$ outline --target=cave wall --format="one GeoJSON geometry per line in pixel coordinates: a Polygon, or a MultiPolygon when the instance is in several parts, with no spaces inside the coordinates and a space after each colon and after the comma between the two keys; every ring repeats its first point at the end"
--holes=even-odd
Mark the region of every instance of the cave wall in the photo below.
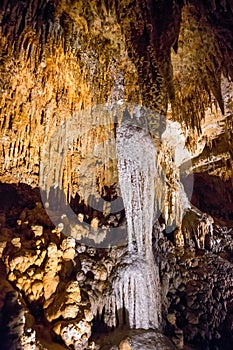
{"type": "MultiPolygon", "coordinates": [[[[23,347],[32,342],[36,348],[35,333],[26,331],[41,322],[46,326],[55,340],[68,346],[87,346],[93,318],[97,314],[96,305],[102,302],[101,296],[109,286],[107,281],[119,257],[118,251],[112,254],[86,248],[63,236],[58,228],[54,228],[41,205],[38,193],[31,193],[31,187],[38,186],[39,166],[43,152],[55,128],[76,113],[96,105],[115,102],[120,99],[143,105],[180,123],[189,149],[194,157],[191,163],[181,169],[183,175],[206,171],[228,182],[223,192],[232,187],[232,82],[232,55],[233,37],[232,33],[233,11],[231,1],[113,1],[43,1],[4,1],[0,5],[0,31],[1,71],[0,84],[1,182],[24,185],[12,185],[16,198],[10,190],[1,192],[7,199],[1,206],[1,275],[3,280],[1,317],[7,324],[6,333],[15,326],[7,315],[9,310],[16,309],[17,317],[27,315],[19,325],[18,334],[25,335],[23,347]]],[[[178,251],[164,235],[156,248],[159,258],[160,274],[163,296],[163,328],[178,347],[182,347],[184,342],[196,342],[205,346],[218,346],[212,342],[230,335],[232,327],[231,264],[232,260],[231,231],[225,223],[217,222],[214,244],[211,257],[191,245],[178,251]],[[204,312],[198,311],[203,304],[204,312]]],[[[68,193],[75,194],[79,178],[75,171],[85,157],[93,151],[94,145],[114,136],[115,126],[111,123],[106,126],[90,131],[77,141],[73,153],[68,153],[62,182],[68,193]]],[[[111,176],[117,164],[113,164],[108,168],[102,169],[99,175],[101,187],[114,185],[118,178],[111,176]]],[[[154,119],[149,120],[151,130],[158,128],[154,119]]],[[[88,120],[82,120],[79,127],[86,124],[88,120]]],[[[199,195],[194,202],[198,207],[199,195]]],[[[93,164],[91,160],[88,169],[92,169],[93,164]]],[[[166,167],[171,168],[169,161],[166,167]]]]}

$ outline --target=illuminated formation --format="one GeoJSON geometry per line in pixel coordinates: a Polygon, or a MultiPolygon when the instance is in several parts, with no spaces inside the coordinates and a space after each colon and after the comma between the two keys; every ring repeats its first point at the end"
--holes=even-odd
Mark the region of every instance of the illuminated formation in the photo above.
{"type": "Polygon", "coordinates": [[[233,43],[233,7],[230,0],[215,1],[143,0],[28,0],[22,1],[2,0],[0,6],[0,303],[0,343],[3,349],[111,349],[183,349],[185,345],[208,349],[221,349],[233,346],[232,292],[233,288],[232,253],[233,192],[232,187],[233,43]]]}

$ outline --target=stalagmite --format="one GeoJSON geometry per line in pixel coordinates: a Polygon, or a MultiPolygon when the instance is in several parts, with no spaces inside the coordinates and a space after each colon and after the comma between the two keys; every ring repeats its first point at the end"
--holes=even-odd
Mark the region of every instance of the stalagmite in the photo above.
{"type": "Polygon", "coordinates": [[[132,119],[122,123],[117,130],[117,149],[119,182],[127,219],[128,247],[128,251],[126,255],[116,268],[111,290],[105,302],[105,322],[110,326],[122,325],[124,324],[131,328],[141,328],[146,329],[159,327],[160,307],[160,291],[158,267],[155,264],[152,249],[152,233],[154,214],[156,210],[155,206],[155,188],[154,188],[156,172],[156,150],[151,137],[146,129],[134,124],[135,120],[132,119]],[[118,316],[116,318],[116,308],[118,316]]]}

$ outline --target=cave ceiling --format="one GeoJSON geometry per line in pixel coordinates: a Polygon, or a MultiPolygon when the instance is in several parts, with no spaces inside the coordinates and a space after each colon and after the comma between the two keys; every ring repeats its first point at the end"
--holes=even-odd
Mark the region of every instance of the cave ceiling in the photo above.
{"type": "Polygon", "coordinates": [[[116,1],[75,1],[63,0],[51,1],[43,0],[11,1],[2,0],[0,6],[0,50],[1,54],[0,77],[0,123],[2,144],[0,156],[2,180],[8,182],[26,182],[32,185],[37,185],[40,159],[43,148],[56,126],[76,112],[91,106],[110,102],[122,98],[126,101],[143,105],[181,124],[186,140],[186,145],[193,153],[193,168],[186,171],[209,169],[215,175],[228,179],[232,177],[232,110],[233,46],[233,1],[166,1],[156,0],[132,1],[128,0],[116,1]],[[212,158],[210,167],[206,158],[212,158]]]}
{"type": "MultiPolygon", "coordinates": [[[[232,145],[233,105],[233,0],[0,0],[0,7],[0,236],[1,278],[0,308],[5,307],[0,319],[5,325],[2,333],[14,343],[23,340],[24,329],[17,323],[19,318],[30,328],[28,338],[30,349],[33,342],[29,335],[35,336],[33,319],[29,322],[22,312],[25,303],[38,324],[39,333],[42,322],[46,335],[49,331],[55,340],[71,348],[80,349],[87,348],[94,316],[103,318],[104,312],[109,327],[126,323],[126,310],[131,310],[131,326],[148,329],[152,319],[154,328],[159,325],[160,305],[166,312],[161,320],[172,328],[175,324],[175,344],[198,340],[210,340],[223,336],[232,343],[232,291],[233,149],[232,145]],[[140,105],[140,116],[146,110],[149,134],[141,126],[128,124],[118,127],[115,118],[109,120],[111,105],[124,106],[123,102],[128,103],[123,115],[127,120],[132,104],[134,112],[140,105]],[[57,197],[66,195],[65,204],[55,219],[51,214],[51,201],[42,201],[38,189],[40,177],[50,180],[49,190],[53,189],[57,197]],[[172,143],[176,137],[183,142],[182,147],[190,152],[192,158],[176,164],[174,149],[169,146],[169,128],[179,133],[171,135],[172,143]],[[78,200],[86,193],[104,195],[106,207],[101,211],[78,200]],[[118,184],[123,195],[124,208],[111,213],[112,198],[118,196],[118,184]],[[185,191],[194,172],[195,176],[192,205],[187,197],[179,179],[183,179],[185,191]],[[110,237],[109,232],[118,228],[125,234],[126,222],[129,228],[127,252],[125,235],[110,237]],[[63,136],[71,124],[72,145],[65,149],[63,136]],[[110,154],[115,145],[108,140],[116,140],[121,147],[118,160],[110,154]],[[79,225],[68,220],[68,202],[79,225]],[[121,295],[128,302],[116,305],[115,295],[121,295]],[[162,122],[168,127],[158,143],[162,122]],[[49,178],[48,168],[51,163],[54,167],[54,174],[49,178]],[[66,238],[65,224],[70,230],[66,238]],[[174,314],[174,304],[180,318],[174,314]],[[17,332],[21,340],[13,337],[17,332]],[[102,146],[103,155],[98,153],[102,146]]],[[[139,341],[145,343],[146,335],[139,341]]]]}

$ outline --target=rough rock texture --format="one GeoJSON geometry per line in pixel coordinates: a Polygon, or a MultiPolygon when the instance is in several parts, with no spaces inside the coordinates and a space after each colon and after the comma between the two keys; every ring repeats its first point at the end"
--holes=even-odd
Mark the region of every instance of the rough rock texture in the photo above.
{"type": "Polygon", "coordinates": [[[170,350],[175,349],[174,345],[163,335],[160,332],[151,330],[146,331],[144,330],[127,330],[121,329],[113,332],[109,335],[104,336],[101,340],[96,340],[96,347],[100,346],[100,350],[138,350],[143,349],[148,350],[152,349],[157,350],[170,350]]]}
{"type": "MultiPolygon", "coordinates": [[[[110,202],[119,195],[116,159],[109,152],[108,141],[115,138],[117,126],[114,119],[109,120],[107,112],[84,113],[91,107],[125,101],[150,108],[146,122],[156,148],[159,175],[156,179],[156,203],[161,211],[160,226],[154,221],[154,252],[160,275],[163,314],[161,327],[180,350],[187,342],[205,350],[232,347],[233,312],[232,307],[232,102],[233,56],[233,7],[231,1],[170,1],[125,0],[113,1],[27,0],[23,1],[3,0],[0,4],[0,173],[2,183],[0,187],[0,251],[1,265],[0,326],[4,331],[0,343],[7,349],[51,349],[52,342],[56,341],[55,348],[94,349],[99,347],[89,340],[93,329],[107,328],[103,321],[110,316],[103,307],[115,276],[124,271],[125,237],[121,236],[121,249],[102,249],[87,247],[79,242],[84,237],[92,240],[100,226],[103,230],[95,243],[114,242],[108,236],[109,228],[125,227],[125,210],[113,214],[108,204],[98,212],[93,201],[84,196],[90,190],[110,202]],[[61,140],[54,141],[51,137],[59,125],[83,110],[78,121],[77,134],[50,183],[54,190],[63,188],[65,200],[70,203],[79,222],[75,227],[69,227],[72,237],[65,237],[62,232],[66,226],[66,211],[58,218],[48,217],[36,187],[39,183],[39,167],[46,151],[55,164],[54,153],[62,154],[61,140]],[[187,159],[177,160],[176,144],[168,144],[166,137],[160,142],[158,113],[166,116],[166,127],[176,128],[171,122],[178,121],[178,137],[191,154],[187,159]],[[181,177],[188,193],[193,171],[195,183],[191,206],[182,192],[181,177]],[[97,145],[103,148],[102,159],[99,155],[97,145]]],[[[143,348],[145,334],[133,334],[112,345],[121,349],[143,348]]],[[[147,332],[148,348],[160,338],[163,345],[162,335],[147,332]]],[[[115,317],[127,323],[127,311],[124,307],[115,317]]]]}
{"type": "Polygon", "coordinates": [[[16,345],[10,345],[6,343],[12,349],[27,349],[27,342],[32,342],[32,346],[36,346],[35,330],[38,323],[45,326],[49,324],[49,329],[54,338],[58,335],[67,346],[73,345],[75,349],[83,349],[87,344],[91,334],[91,322],[93,318],[93,311],[96,312],[96,306],[101,303],[103,291],[107,288],[105,283],[114,265],[114,255],[109,254],[105,251],[101,251],[76,244],[73,238],[64,236],[50,225],[46,227],[47,218],[44,214],[44,223],[40,216],[41,225],[33,225],[37,216],[43,210],[37,201],[37,206],[31,209],[18,207],[6,213],[6,223],[1,223],[1,258],[4,274],[2,284],[1,300],[2,324],[6,329],[6,341],[14,331],[16,345]],[[28,324],[27,317],[23,315],[29,309],[31,313],[30,327],[25,328],[24,323],[28,324]],[[7,223],[7,219],[11,219],[11,228],[7,223]],[[35,339],[26,339],[30,336],[35,339]],[[27,216],[23,213],[27,212],[27,216]],[[15,326],[12,322],[16,322],[15,326]]]}
{"type": "MultiPolygon", "coordinates": [[[[108,341],[99,335],[99,339],[91,339],[92,328],[97,334],[108,329],[102,321],[110,316],[102,309],[116,275],[124,273],[127,252],[126,247],[111,250],[97,249],[78,244],[72,237],[65,237],[48,222],[45,212],[43,217],[41,205],[37,202],[33,208],[15,207],[11,204],[10,209],[5,210],[5,216],[1,223],[1,258],[2,264],[1,281],[1,323],[5,330],[3,342],[7,348],[27,349],[28,344],[36,349],[49,349],[53,341],[61,343],[79,349],[98,349],[99,342],[108,349],[108,341]],[[36,222],[37,212],[40,213],[40,225],[36,222]],[[9,343],[9,339],[15,339],[15,343],[9,343]],[[26,211],[27,215],[24,222],[23,217],[26,211]],[[13,331],[15,336],[10,338],[13,331]]],[[[182,230],[179,234],[183,237],[177,244],[175,232],[173,244],[171,240],[171,234],[164,232],[159,224],[154,225],[154,244],[155,260],[159,266],[161,286],[162,306],[162,328],[178,348],[182,349],[185,343],[194,343],[200,346],[221,346],[227,338],[231,343],[232,311],[232,227],[223,226],[223,222],[216,219],[213,229],[213,236],[204,240],[204,247],[198,248],[197,231],[192,231],[188,238],[182,230]]],[[[28,204],[31,198],[36,198],[36,193],[23,189],[28,198],[23,198],[28,204]]],[[[117,318],[123,317],[122,326],[128,326],[127,317],[119,314],[117,318]]],[[[196,221],[200,212],[196,208],[192,215],[196,221]]],[[[152,336],[150,344],[148,335],[148,350],[156,340],[152,336]]],[[[127,347],[127,341],[112,344],[127,347]]],[[[141,340],[133,338],[136,349],[141,340]]],[[[190,218],[189,223],[194,229],[199,228],[197,224],[193,225],[190,218]]]]}
{"type": "Polygon", "coordinates": [[[183,349],[184,343],[192,343],[197,345],[197,348],[214,349],[223,348],[230,349],[232,345],[231,327],[232,311],[232,292],[231,294],[233,273],[232,266],[232,236],[233,232],[232,227],[221,227],[217,225],[214,228],[214,233],[211,251],[200,250],[193,247],[176,247],[165,237],[161,237],[158,242],[157,252],[159,252],[159,261],[162,281],[161,285],[163,298],[162,302],[164,311],[165,331],[179,349],[183,349]]]}
{"type": "MultiPolygon", "coordinates": [[[[167,96],[169,96],[173,112],[172,118],[178,120],[186,126],[186,138],[188,146],[194,149],[203,128],[202,122],[206,114],[211,116],[211,120],[220,120],[221,114],[215,102],[217,101],[222,112],[225,106],[226,117],[223,121],[222,146],[230,150],[231,139],[230,130],[232,119],[231,86],[221,76],[222,72],[226,78],[232,74],[232,44],[231,27],[232,15],[231,4],[226,1],[217,6],[212,2],[189,4],[182,7],[180,3],[158,2],[151,4],[122,1],[116,3],[74,1],[31,1],[23,2],[3,1],[0,8],[1,14],[1,129],[2,137],[1,160],[2,166],[1,173],[5,181],[18,181],[34,184],[38,183],[39,164],[45,144],[57,126],[75,113],[94,105],[123,99],[129,102],[140,103],[162,114],[166,113],[167,96]],[[170,50],[173,45],[176,52],[170,58],[170,50]]],[[[68,154],[63,177],[63,184],[67,192],[72,193],[77,185],[78,176],[74,169],[83,157],[89,153],[96,136],[90,131],[88,145],[84,138],[78,141],[76,156],[73,160],[72,153],[68,154]]],[[[221,153],[225,163],[226,171],[231,169],[231,153],[227,158],[221,153]]],[[[99,130],[97,142],[102,142],[105,138],[106,132],[99,130]]],[[[108,181],[100,174],[101,183],[109,185],[108,181]]],[[[208,145],[210,154],[215,154],[215,148],[208,145]]],[[[109,125],[109,133],[113,132],[113,127],[109,125]]],[[[154,120],[150,120],[152,129],[154,120]]]]}

